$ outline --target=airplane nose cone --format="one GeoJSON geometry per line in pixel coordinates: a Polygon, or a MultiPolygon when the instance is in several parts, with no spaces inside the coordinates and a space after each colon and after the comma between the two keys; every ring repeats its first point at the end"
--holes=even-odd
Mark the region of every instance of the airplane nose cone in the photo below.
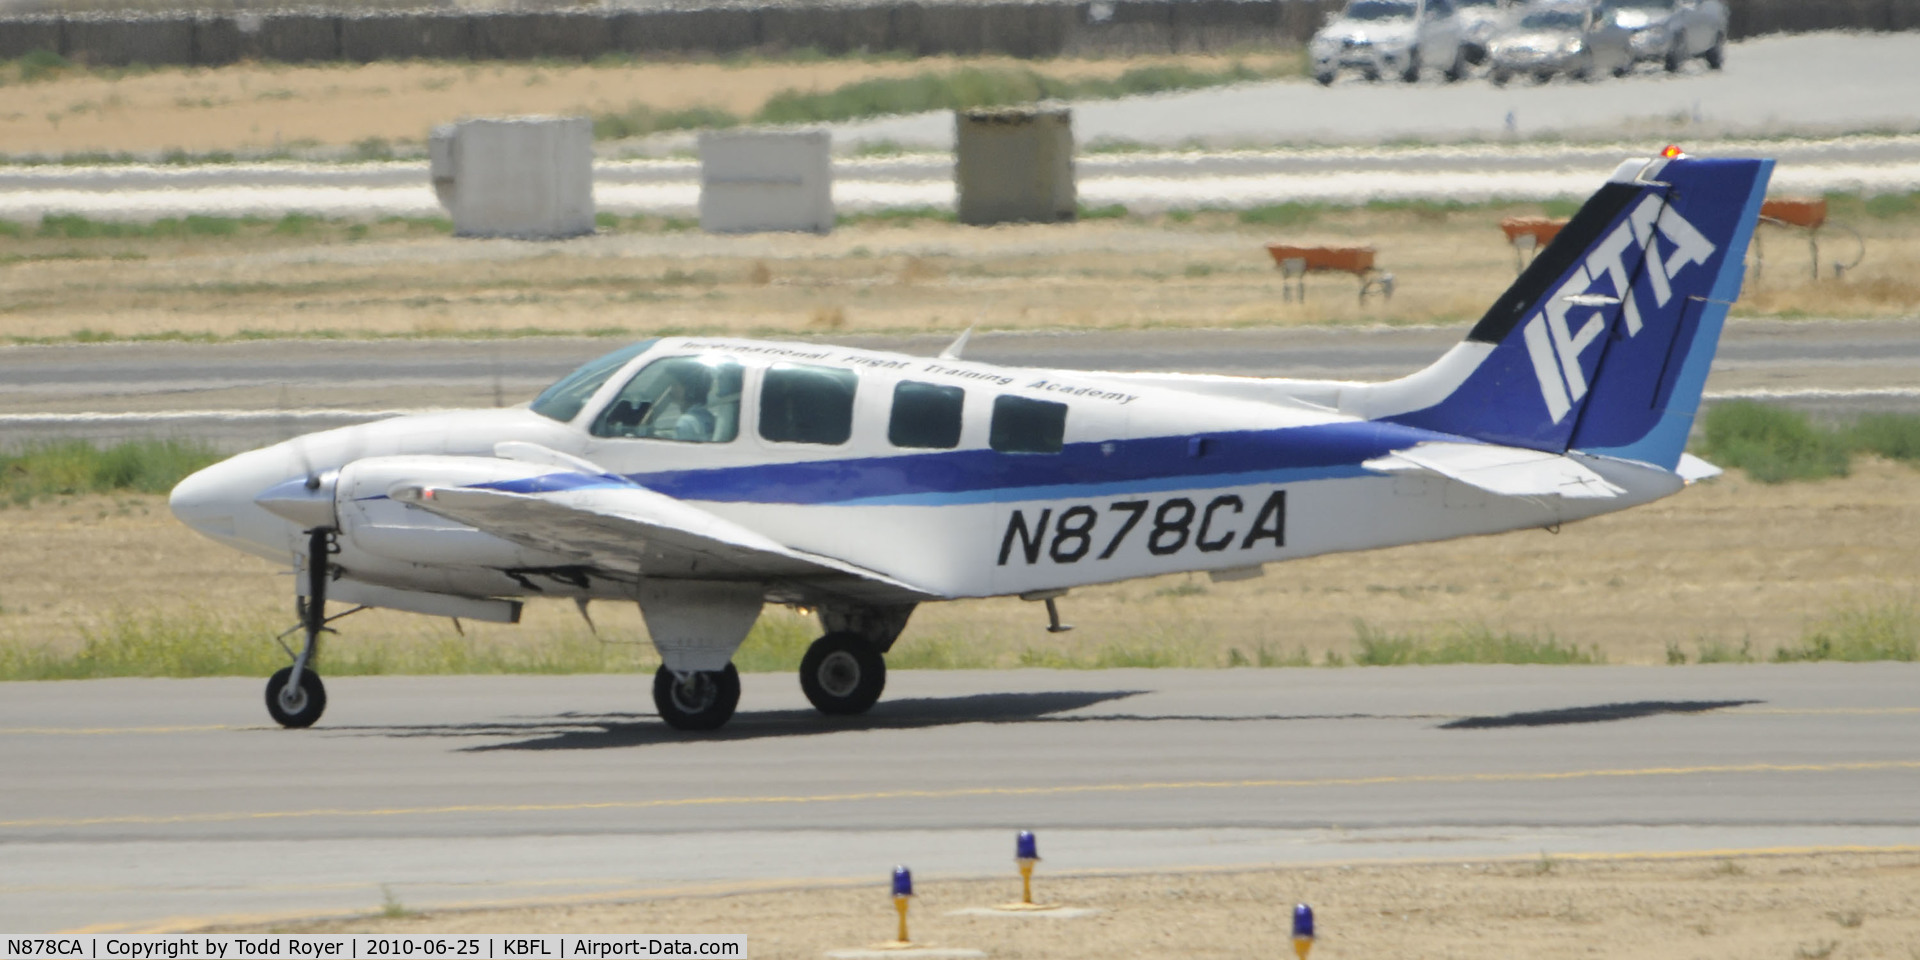
{"type": "Polygon", "coordinates": [[[243,491],[236,489],[237,473],[230,460],[206,467],[188,476],[175,486],[169,495],[169,508],[178,520],[198,532],[214,538],[233,538],[236,533],[235,517],[238,508],[251,500],[251,494],[258,491],[243,491]]]}

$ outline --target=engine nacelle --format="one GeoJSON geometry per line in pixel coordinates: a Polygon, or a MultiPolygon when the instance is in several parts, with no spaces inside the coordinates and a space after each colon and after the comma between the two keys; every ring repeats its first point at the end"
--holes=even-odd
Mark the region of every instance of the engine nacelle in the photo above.
{"type": "Polygon", "coordinates": [[[531,549],[390,498],[388,491],[401,482],[447,487],[486,484],[535,478],[555,472],[551,466],[495,458],[439,456],[393,456],[359,459],[343,467],[333,481],[335,524],[341,538],[352,548],[385,559],[436,566],[474,566],[505,569],[559,566],[577,562],[577,558],[531,549]]]}

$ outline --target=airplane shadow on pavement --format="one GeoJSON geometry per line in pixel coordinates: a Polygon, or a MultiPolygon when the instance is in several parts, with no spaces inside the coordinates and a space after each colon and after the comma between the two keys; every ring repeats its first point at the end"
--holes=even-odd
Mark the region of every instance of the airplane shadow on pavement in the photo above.
{"type": "Polygon", "coordinates": [[[908,698],[885,701],[861,716],[829,717],[810,709],[737,712],[725,728],[710,732],[682,732],[668,727],[652,713],[573,713],[481,724],[403,726],[357,729],[360,734],[396,737],[450,737],[521,738],[503,743],[476,744],[462,749],[477,752],[508,750],[579,750],[820,735],[855,731],[911,729],[973,723],[1022,723],[1048,719],[1048,715],[1141,695],[1145,690],[984,693],[957,697],[908,698]]]}
{"type": "Polygon", "coordinates": [[[1727,700],[1723,701],[1642,701],[1605,704],[1539,711],[1518,712],[1499,716],[1478,716],[1461,718],[1439,725],[1439,729],[1480,729],[1546,726],[1606,722],[1669,714],[1692,714],[1764,702],[1757,700],[1727,700]]]}

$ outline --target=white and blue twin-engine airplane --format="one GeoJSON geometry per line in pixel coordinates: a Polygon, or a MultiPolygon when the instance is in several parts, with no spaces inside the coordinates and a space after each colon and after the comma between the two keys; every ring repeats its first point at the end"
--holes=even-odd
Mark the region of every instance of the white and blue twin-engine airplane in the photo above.
{"type": "Polygon", "coordinates": [[[741,689],[731,658],[767,602],[816,609],[824,629],[799,668],[805,695],[825,714],[860,714],[882,694],[886,655],[919,602],[1008,595],[1049,602],[1072,587],[1195,570],[1226,580],[1257,575],[1265,564],[1314,555],[1561,524],[1654,501],[1718,470],[1683,453],[1773,165],[1769,160],[1687,158],[1670,148],[1661,159],[1625,162],[1460,342],[1426,370],[1377,384],[1155,373],[1077,372],[994,366],[960,359],[960,342],[936,359],[822,345],[692,337],[646,340],[591,361],[522,408],[408,416],[310,435],[234,457],[186,478],[170,496],[176,516],[213,540],[301,568],[298,608],[307,641],[267,684],[268,711],[289,728],[313,724],[326,703],[314,660],[329,601],[504,623],[518,620],[522,597],[636,601],[662,660],[652,690],[661,718],[681,730],[717,729],[733,715],[741,689]]]}

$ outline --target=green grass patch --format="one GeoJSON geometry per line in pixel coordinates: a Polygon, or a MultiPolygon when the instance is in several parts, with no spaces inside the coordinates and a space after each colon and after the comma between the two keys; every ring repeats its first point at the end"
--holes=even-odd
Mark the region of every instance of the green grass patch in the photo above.
{"type": "Polygon", "coordinates": [[[122,492],[165,493],[187,475],[222,458],[223,454],[199,442],[168,439],[129,441],[103,448],[78,439],[29,444],[11,452],[0,452],[0,504],[25,505],[43,497],[122,492]]]}
{"type": "Polygon", "coordinates": [[[1256,206],[1242,210],[1237,213],[1237,220],[1244,225],[1268,227],[1298,227],[1314,223],[1324,211],[1322,205],[1290,202],[1256,206]]]}
{"type": "Polygon", "coordinates": [[[740,125],[741,118],[723,109],[712,107],[695,107],[678,110],[659,110],[641,102],[633,101],[624,110],[592,113],[593,137],[605,140],[643,136],[667,131],[726,128],[740,125]]]}
{"type": "Polygon", "coordinates": [[[834,122],[886,115],[1010,106],[1050,99],[1091,100],[1196,89],[1295,73],[1292,67],[1265,72],[1237,62],[1220,71],[1203,71],[1180,65],[1147,66],[1131,69],[1113,78],[1061,79],[1026,68],[963,67],[943,72],[927,71],[907,77],[877,78],[850,83],[823,93],[789,88],[772,96],[752,118],[760,123],[801,123],[834,122]]]}
{"type": "Polygon", "coordinates": [[[1701,456],[1721,466],[1741,469],[1754,479],[1766,483],[1844,477],[1850,472],[1850,444],[1840,432],[1815,426],[1805,414],[1782,407],[1747,401],[1717,404],[1708,411],[1703,424],[1704,439],[1697,452],[1701,456]]]}
{"type": "Polygon", "coordinates": [[[1911,662],[1920,657],[1920,612],[1911,600],[1861,604],[1835,609],[1811,626],[1798,645],[1777,649],[1773,658],[1776,662],[1837,661],[1894,661],[1911,662]]]}
{"type": "Polygon", "coordinates": [[[1869,453],[1908,463],[1920,462],[1920,416],[1893,414],[1869,414],[1861,417],[1843,435],[1848,446],[1856,452],[1869,453]]]}
{"type": "Polygon", "coordinates": [[[1597,648],[1584,648],[1560,641],[1550,633],[1541,635],[1496,631],[1484,625],[1457,625],[1436,635],[1397,634],[1373,626],[1362,620],[1356,620],[1353,664],[1364,666],[1428,665],[1433,664],[1593,664],[1605,662],[1597,648]]]}
{"type": "MultiPolygon", "coordinates": [[[[225,619],[199,611],[182,614],[117,614],[100,627],[82,630],[82,643],[74,650],[58,650],[19,643],[0,644],[0,680],[92,679],[114,677],[153,677],[266,676],[289,663],[286,655],[272,639],[286,625],[225,619]]],[[[326,676],[456,674],[561,674],[652,671],[658,663],[650,645],[603,642],[582,631],[564,631],[534,643],[484,643],[450,631],[442,635],[373,642],[331,638],[324,642],[318,667],[326,676]]]]}

